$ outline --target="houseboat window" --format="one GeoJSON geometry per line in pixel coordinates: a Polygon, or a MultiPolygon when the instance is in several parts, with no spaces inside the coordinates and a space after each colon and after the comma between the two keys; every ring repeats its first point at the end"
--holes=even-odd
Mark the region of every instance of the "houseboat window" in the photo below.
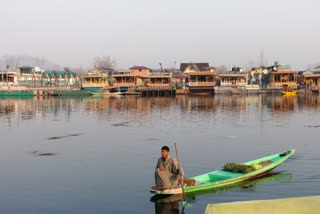
{"type": "Polygon", "coordinates": [[[274,81],[280,82],[280,75],[275,75],[274,77],[274,81]]]}
{"type": "Polygon", "coordinates": [[[209,77],[207,81],[209,82],[213,82],[213,77],[209,77]]]}
{"type": "Polygon", "coordinates": [[[206,82],[206,77],[200,76],[198,78],[199,83],[200,82],[206,82]]]}
{"type": "Polygon", "coordinates": [[[294,81],[294,75],[292,74],[289,75],[289,80],[290,82],[294,81]]]}

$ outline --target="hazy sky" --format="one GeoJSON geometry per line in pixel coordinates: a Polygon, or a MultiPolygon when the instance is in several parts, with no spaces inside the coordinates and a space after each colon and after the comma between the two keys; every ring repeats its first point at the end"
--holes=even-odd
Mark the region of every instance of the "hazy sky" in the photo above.
{"type": "Polygon", "coordinates": [[[263,50],[266,61],[270,64],[276,60],[283,64],[291,64],[294,69],[303,69],[310,64],[320,63],[320,0],[199,0],[195,1],[181,0],[65,0],[48,1],[44,0],[0,0],[0,56],[8,54],[12,55],[25,54],[36,56],[43,56],[60,65],[74,67],[81,66],[86,67],[91,66],[94,57],[107,55],[116,57],[118,64],[118,68],[127,68],[133,65],[144,65],[154,68],[158,68],[161,61],[165,67],[172,67],[176,60],[178,68],[179,62],[209,62],[214,66],[225,64],[229,66],[236,65],[244,66],[251,61],[256,61],[261,50],[263,50]]]}

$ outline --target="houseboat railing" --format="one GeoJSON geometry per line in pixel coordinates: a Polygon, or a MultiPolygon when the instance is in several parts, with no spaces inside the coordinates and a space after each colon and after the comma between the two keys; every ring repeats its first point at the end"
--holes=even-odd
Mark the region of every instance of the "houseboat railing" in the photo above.
{"type": "Polygon", "coordinates": [[[215,86],[216,84],[216,82],[189,82],[189,84],[188,82],[189,86],[215,86]]]}

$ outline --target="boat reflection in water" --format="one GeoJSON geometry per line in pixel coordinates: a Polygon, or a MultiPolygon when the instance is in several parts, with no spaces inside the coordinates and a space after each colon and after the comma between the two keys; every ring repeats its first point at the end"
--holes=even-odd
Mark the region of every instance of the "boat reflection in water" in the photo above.
{"type": "MultiPolygon", "coordinates": [[[[241,183],[232,186],[202,191],[196,193],[192,193],[186,194],[186,201],[189,206],[196,201],[196,196],[198,195],[217,193],[222,193],[228,191],[239,191],[243,190],[247,191],[249,189],[251,190],[255,188],[255,185],[275,181],[285,181],[290,182],[293,176],[291,173],[281,173],[270,173],[260,178],[241,183]]],[[[155,195],[149,200],[155,204],[155,214],[165,214],[172,213],[176,214],[180,213],[180,203],[183,199],[183,194],[179,194],[175,195],[155,195]]],[[[181,213],[185,213],[185,209],[181,207],[181,213]]]]}
{"type": "Polygon", "coordinates": [[[177,195],[157,195],[153,196],[150,200],[155,203],[155,213],[158,214],[179,214],[180,212],[179,202],[183,199],[182,193],[177,195]]]}

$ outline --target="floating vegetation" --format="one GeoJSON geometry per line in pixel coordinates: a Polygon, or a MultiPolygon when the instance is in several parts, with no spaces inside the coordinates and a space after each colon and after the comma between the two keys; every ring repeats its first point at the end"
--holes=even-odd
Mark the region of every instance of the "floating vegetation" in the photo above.
{"type": "Polygon", "coordinates": [[[235,173],[249,173],[259,169],[263,167],[262,166],[257,164],[253,165],[248,165],[233,163],[228,163],[224,165],[223,170],[235,173]]]}
{"type": "Polygon", "coordinates": [[[39,153],[41,154],[37,154],[37,156],[53,156],[57,154],[54,153],[39,153]]]}
{"type": "Polygon", "coordinates": [[[77,133],[73,134],[69,134],[64,136],[59,136],[49,137],[48,140],[55,140],[64,138],[76,136],[80,136],[80,134],[75,134],[77,133]]]}
{"type": "Polygon", "coordinates": [[[274,162],[270,160],[264,160],[266,161],[262,161],[257,164],[263,167],[268,165],[274,162]]]}
{"type": "Polygon", "coordinates": [[[51,140],[60,139],[67,137],[65,136],[56,136],[54,137],[50,137],[47,139],[51,140]]]}
{"type": "Polygon", "coordinates": [[[117,127],[122,126],[128,126],[129,122],[122,122],[124,123],[119,123],[113,124],[111,125],[117,127]]]}
{"type": "Polygon", "coordinates": [[[305,125],[305,127],[318,128],[320,127],[320,125],[305,125]]]}
{"type": "Polygon", "coordinates": [[[80,134],[70,134],[67,136],[80,136],[80,134]]]}
{"type": "Polygon", "coordinates": [[[53,156],[57,154],[54,153],[47,152],[43,153],[38,153],[40,152],[36,150],[32,152],[33,155],[38,156],[53,156]]]}

